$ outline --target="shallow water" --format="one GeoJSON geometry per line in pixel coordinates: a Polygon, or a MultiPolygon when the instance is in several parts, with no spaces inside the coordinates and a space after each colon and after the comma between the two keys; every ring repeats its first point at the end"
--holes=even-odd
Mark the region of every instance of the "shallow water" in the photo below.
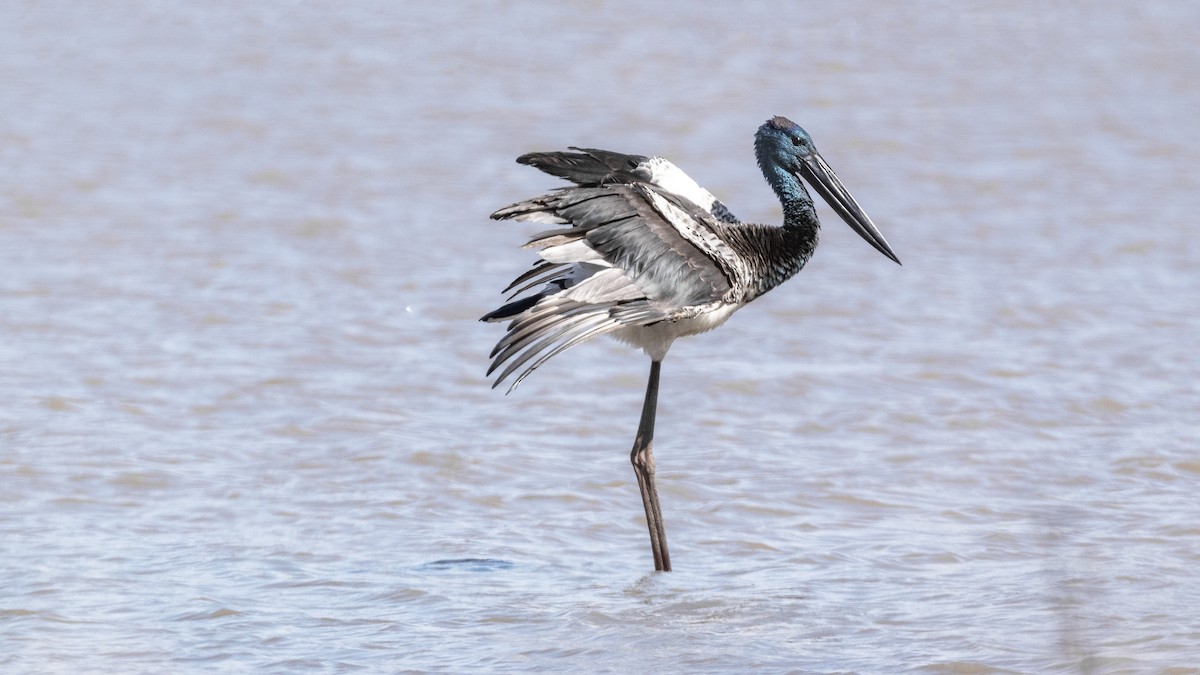
{"type": "Polygon", "coordinates": [[[356,4],[224,3],[94,5],[8,2],[0,10],[0,322],[0,661],[3,672],[749,672],[1200,672],[1200,452],[1200,386],[1195,167],[1200,160],[1199,9],[1185,3],[1097,3],[1056,11],[1035,3],[757,4],[698,13],[681,4],[356,4]],[[664,365],[656,453],[675,573],[654,574],[629,455],[648,366],[644,356],[604,341],[555,357],[510,397],[489,389],[483,372],[500,328],[475,322],[532,258],[518,248],[529,229],[486,219],[491,210],[556,184],[511,160],[523,151],[584,145],[671,157],[745,219],[777,223],[780,213],[751,159],[752,130],[775,113],[798,120],[893,244],[905,267],[882,258],[827,212],[822,247],[804,272],[711,334],[677,343],[664,365]]]}

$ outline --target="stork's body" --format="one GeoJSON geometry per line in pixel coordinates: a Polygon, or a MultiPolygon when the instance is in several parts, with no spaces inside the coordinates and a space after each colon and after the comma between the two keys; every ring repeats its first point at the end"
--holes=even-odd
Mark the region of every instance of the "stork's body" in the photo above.
{"type": "Polygon", "coordinates": [[[510,391],[551,356],[591,338],[606,334],[645,350],[652,362],[643,411],[631,458],[640,483],[657,570],[670,571],[670,562],[654,480],[654,463],[651,449],[661,361],[675,339],[717,328],[736,310],[793,276],[807,263],[817,245],[819,225],[813,202],[799,177],[806,179],[850,226],[883,254],[899,262],[882,236],[819,155],[805,130],[778,116],[760,127],[754,140],[757,163],[783,205],[783,227],[742,223],[717,199],[667,160],[591,149],[523,155],[517,160],[576,184],[499,210],[492,218],[531,221],[557,226],[534,236],[526,246],[539,249],[542,261],[513,282],[514,296],[538,289],[482,317],[486,321],[510,320],[507,331],[494,350],[490,373],[507,362],[496,384],[525,367],[511,384],[510,391]]]}

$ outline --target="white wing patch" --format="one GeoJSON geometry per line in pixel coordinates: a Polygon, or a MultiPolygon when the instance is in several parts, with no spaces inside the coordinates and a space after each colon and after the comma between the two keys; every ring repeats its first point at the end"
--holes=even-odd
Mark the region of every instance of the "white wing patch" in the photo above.
{"type": "Polygon", "coordinates": [[[546,247],[539,251],[540,257],[547,262],[559,263],[591,262],[607,266],[609,264],[600,253],[591,247],[585,239],[577,239],[568,243],[546,247]]]}
{"type": "Polygon", "coordinates": [[[513,217],[513,219],[519,221],[540,223],[549,224],[567,224],[568,221],[547,211],[534,211],[526,213],[521,213],[513,217]]]}
{"type": "Polygon", "coordinates": [[[622,271],[614,268],[607,268],[592,274],[560,295],[562,298],[583,303],[604,303],[643,299],[644,295],[622,271]]]}
{"type": "Polygon", "coordinates": [[[653,157],[642,166],[650,173],[651,182],[667,191],[681,196],[689,200],[711,213],[714,205],[717,201],[715,196],[667,159],[660,157],[653,157]]]}

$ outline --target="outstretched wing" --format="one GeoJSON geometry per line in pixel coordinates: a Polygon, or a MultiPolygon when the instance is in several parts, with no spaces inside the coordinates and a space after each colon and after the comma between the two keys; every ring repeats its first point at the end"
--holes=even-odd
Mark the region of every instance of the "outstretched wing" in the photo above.
{"type": "MultiPolygon", "coordinates": [[[[555,174],[572,179],[582,186],[566,188],[500,209],[492,217],[554,224],[562,226],[535,235],[525,247],[538,248],[542,261],[509,285],[515,297],[542,284],[541,288],[482,317],[484,321],[510,320],[506,334],[496,345],[489,374],[507,362],[496,385],[527,364],[509,391],[551,356],[593,337],[626,329],[696,316],[724,301],[732,289],[741,287],[743,273],[733,252],[718,236],[724,225],[707,209],[652,182],[606,183],[601,171],[621,173],[631,164],[637,172],[640,158],[586,150],[588,161],[573,153],[555,153],[555,174]]],[[[527,154],[522,161],[542,168],[548,164],[527,154]]]]}
{"type": "Polygon", "coordinates": [[[571,147],[572,152],[554,152],[528,153],[517,158],[518,163],[529,165],[549,174],[563,178],[583,187],[595,187],[617,184],[647,183],[684,198],[708,212],[720,221],[733,224],[740,222],[723,203],[666,158],[625,154],[590,148],[571,147]]]}

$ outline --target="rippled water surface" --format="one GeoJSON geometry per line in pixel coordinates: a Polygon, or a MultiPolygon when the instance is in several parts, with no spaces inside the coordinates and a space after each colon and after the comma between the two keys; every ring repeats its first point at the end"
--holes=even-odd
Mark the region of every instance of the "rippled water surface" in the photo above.
{"type": "Polygon", "coordinates": [[[1200,165],[1200,5],[1096,2],[1055,10],[1042,3],[749,3],[698,9],[690,3],[13,3],[0,6],[0,578],[0,670],[6,673],[373,672],[1200,672],[1200,288],[1196,166],[1200,165]],[[711,334],[677,343],[664,365],[656,454],[675,573],[654,574],[629,453],[649,362],[614,342],[588,344],[552,360],[510,397],[488,388],[485,357],[502,330],[476,322],[532,257],[518,246],[532,229],[486,219],[492,210],[557,183],[511,161],[520,152],[582,145],[670,157],[747,219],[778,223],[779,210],[752,161],[752,131],[775,113],[800,121],[905,262],[890,264],[827,212],[822,247],[804,272],[711,334]]]}

